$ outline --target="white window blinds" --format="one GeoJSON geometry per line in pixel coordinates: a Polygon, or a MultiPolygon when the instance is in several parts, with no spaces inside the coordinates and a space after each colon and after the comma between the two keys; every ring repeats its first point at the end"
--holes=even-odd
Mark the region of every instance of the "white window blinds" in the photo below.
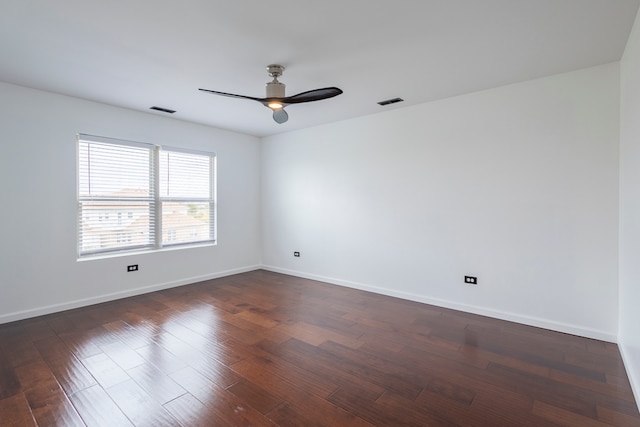
{"type": "Polygon", "coordinates": [[[117,251],[143,249],[157,249],[167,245],[179,245],[215,241],[215,203],[214,199],[215,155],[209,153],[193,152],[145,144],[86,135],[78,135],[78,250],[80,256],[117,251]]]}
{"type": "Polygon", "coordinates": [[[211,156],[190,152],[184,152],[164,149],[159,152],[159,186],[162,216],[162,245],[170,245],[213,240],[213,214],[214,210],[213,191],[213,183],[211,171],[214,167],[214,160],[211,156]]]}

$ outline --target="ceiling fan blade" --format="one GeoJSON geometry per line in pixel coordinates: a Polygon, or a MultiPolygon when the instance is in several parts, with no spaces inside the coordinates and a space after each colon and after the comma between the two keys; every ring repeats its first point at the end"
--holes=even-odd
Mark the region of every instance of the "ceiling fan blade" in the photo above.
{"type": "Polygon", "coordinates": [[[284,108],[274,110],[273,114],[273,118],[278,124],[282,124],[286,122],[288,119],[288,115],[284,108]]]}
{"type": "Polygon", "coordinates": [[[343,91],[336,87],[328,87],[326,88],[317,89],[304,92],[288,97],[282,98],[282,102],[285,104],[293,104],[298,103],[311,102],[330,98],[334,97],[343,93],[343,91]]]}
{"type": "Polygon", "coordinates": [[[218,95],[237,98],[246,99],[257,101],[263,103],[266,101],[264,98],[259,98],[242,95],[228,93],[211,90],[205,89],[200,88],[199,90],[201,91],[210,93],[218,95]]]}

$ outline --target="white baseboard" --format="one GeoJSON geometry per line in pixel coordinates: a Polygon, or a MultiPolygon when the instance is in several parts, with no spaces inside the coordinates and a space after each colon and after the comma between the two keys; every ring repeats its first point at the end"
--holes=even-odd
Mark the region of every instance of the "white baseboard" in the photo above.
{"type": "Polygon", "coordinates": [[[618,345],[625,369],[639,410],[640,410],[640,372],[636,371],[640,368],[639,361],[633,362],[633,359],[629,351],[622,341],[618,345]]]}
{"type": "Polygon", "coordinates": [[[266,265],[260,267],[265,270],[309,279],[366,291],[399,298],[480,315],[560,332],[595,339],[615,343],[617,339],[616,335],[603,331],[532,317],[476,306],[458,303],[453,301],[443,300],[422,295],[404,292],[333,278],[266,265]]]}
{"type": "Polygon", "coordinates": [[[409,300],[471,313],[561,332],[615,343],[618,339],[615,335],[602,331],[517,314],[489,309],[483,307],[457,303],[452,301],[433,298],[427,296],[398,291],[364,284],[266,265],[255,265],[169,282],[83,299],[0,315],[0,324],[16,321],[38,316],[91,305],[166,289],[246,272],[261,269],[309,279],[409,300]]]}
{"type": "Polygon", "coordinates": [[[16,321],[39,316],[101,303],[143,294],[190,284],[256,270],[262,267],[258,265],[257,265],[217,272],[205,275],[192,277],[164,283],[118,292],[57,304],[16,312],[0,315],[0,324],[16,321]]]}

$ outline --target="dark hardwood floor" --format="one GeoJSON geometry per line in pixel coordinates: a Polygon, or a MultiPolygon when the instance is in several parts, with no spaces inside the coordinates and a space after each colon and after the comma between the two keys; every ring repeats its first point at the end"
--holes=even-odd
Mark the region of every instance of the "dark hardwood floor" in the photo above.
{"type": "Polygon", "coordinates": [[[256,271],[0,326],[0,426],[175,426],[640,426],[640,416],[616,345],[264,271],[256,271]]]}

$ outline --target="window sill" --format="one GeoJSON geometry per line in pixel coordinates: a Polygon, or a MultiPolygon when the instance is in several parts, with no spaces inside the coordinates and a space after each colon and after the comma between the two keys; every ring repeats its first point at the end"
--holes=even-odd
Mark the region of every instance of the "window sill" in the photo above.
{"type": "Polygon", "coordinates": [[[216,246],[218,242],[215,241],[211,242],[207,242],[182,245],[172,245],[157,249],[127,250],[117,252],[103,253],[92,255],[85,255],[78,257],[76,261],[81,262],[105,259],[127,257],[141,255],[174,251],[210,247],[216,246]]]}

